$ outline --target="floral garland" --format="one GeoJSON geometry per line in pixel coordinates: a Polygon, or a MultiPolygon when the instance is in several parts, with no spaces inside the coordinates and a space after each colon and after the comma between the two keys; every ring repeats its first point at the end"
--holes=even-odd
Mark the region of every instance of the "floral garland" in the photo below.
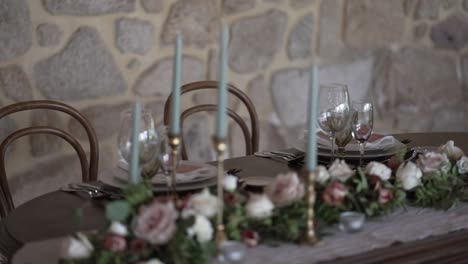
{"type": "MultiPolygon", "coordinates": [[[[110,202],[106,208],[106,214],[111,223],[106,229],[89,235],[78,233],[63,245],[63,257],[60,263],[127,263],[156,264],[209,263],[215,254],[216,249],[213,240],[217,199],[207,188],[199,193],[179,199],[175,202],[165,197],[153,197],[150,184],[144,183],[139,185],[130,186],[125,192],[125,200],[110,202]]],[[[392,158],[387,164],[372,162],[356,173],[342,160],[336,160],[328,169],[318,165],[316,186],[317,200],[315,211],[318,232],[323,227],[337,222],[340,214],[346,211],[359,211],[370,217],[378,216],[389,212],[396,207],[408,205],[448,209],[467,197],[465,179],[468,172],[468,159],[453,141],[448,141],[439,151],[420,154],[416,162],[403,160],[405,152],[392,158]]],[[[280,241],[295,242],[300,240],[305,233],[307,218],[307,206],[304,201],[305,187],[303,182],[296,173],[279,174],[274,181],[266,187],[263,193],[253,194],[237,188],[238,178],[233,175],[226,175],[224,185],[225,192],[224,197],[224,222],[228,239],[242,241],[249,246],[255,246],[261,241],[280,241]]]]}

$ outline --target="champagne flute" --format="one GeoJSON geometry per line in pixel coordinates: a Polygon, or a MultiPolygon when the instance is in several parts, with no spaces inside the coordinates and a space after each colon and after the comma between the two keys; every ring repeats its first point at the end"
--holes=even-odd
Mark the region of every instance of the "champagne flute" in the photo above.
{"type": "MultiPolygon", "coordinates": [[[[139,175],[142,176],[142,168],[148,168],[155,169],[152,167],[157,166],[157,157],[159,138],[155,128],[154,121],[149,111],[142,110],[138,139],[140,147],[139,150],[139,175]]],[[[123,159],[129,164],[131,161],[132,129],[133,123],[133,109],[128,109],[123,112],[121,116],[121,123],[118,135],[118,148],[120,156],[123,159]]],[[[151,178],[155,174],[146,173],[143,178],[147,180],[151,178]]]]}
{"type": "Polygon", "coordinates": [[[352,133],[355,140],[358,141],[360,148],[360,166],[363,167],[363,158],[365,149],[365,145],[367,141],[370,137],[372,133],[373,129],[373,106],[372,102],[368,101],[353,101],[352,107],[355,113],[352,123],[352,133]]]}
{"type": "Polygon", "coordinates": [[[350,108],[349,99],[349,95],[347,86],[343,84],[321,84],[318,97],[318,114],[317,119],[319,127],[329,136],[331,143],[331,160],[335,159],[335,141],[336,133],[344,129],[349,120],[349,112],[350,108]]]}
{"type": "Polygon", "coordinates": [[[164,127],[160,130],[163,130],[161,142],[159,149],[158,156],[162,171],[165,176],[166,181],[168,189],[168,191],[173,187],[171,181],[172,170],[177,170],[177,169],[180,164],[181,157],[180,155],[180,151],[178,152],[178,156],[176,160],[176,168],[173,167],[174,165],[173,161],[172,148],[170,147],[168,138],[167,133],[167,129],[168,128],[164,127]]]}

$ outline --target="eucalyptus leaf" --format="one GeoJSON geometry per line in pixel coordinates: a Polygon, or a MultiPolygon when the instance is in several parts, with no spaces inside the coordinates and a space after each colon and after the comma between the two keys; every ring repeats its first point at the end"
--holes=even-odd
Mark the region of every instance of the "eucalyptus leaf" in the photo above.
{"type": "Polygon", "coordinates": [[[109,220],[114,221],[122,222],[125,221],[130,214],[131,210],[130,204],[126,201],[115,201],[108,203],[106,206],[106,215],[109,220]]]}

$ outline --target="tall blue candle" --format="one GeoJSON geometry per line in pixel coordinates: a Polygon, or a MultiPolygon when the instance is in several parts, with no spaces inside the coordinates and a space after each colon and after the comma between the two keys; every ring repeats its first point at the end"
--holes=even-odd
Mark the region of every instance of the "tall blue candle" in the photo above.
{"type": "Polygon", "coordinates": [[[226,24],[223,24],[221,36],[220,41],[220,63],[218,95],[218,106],[216,120],[216,137],[219,139],[224,139],[226,136],[227,125],[226,124],[226,118],[227,96],[227,75],[228,53],[228,29],[226,24]]]}
{"type": "Polygon", "coordinates": [[[306,167],[308,171],[312,171],[316,169],[317,165],[317,154],[316,131],[317,101],[319,85],[319,81],[317,65],[313,64],[311,68],[309,87],[308,104],[308,135],[307,148],[306,163],[306,167]]]}
{"type": "Polygon", "coordinates": [[[175,135],[179,135],[180,131],[180,107],[181,85],[181,69],[182,51],[181,53],[182,47],[182,39],[180,34],[178,34],[176,39],[175,52],[173,64],[173,68],[172,91],[171,114],[170,131],[169,129],[170,134],[175,135]]]}
{"type": "Polygon", "coordinates": [[[139,181],[139,136],[140,132],[141,114],[141,103],[138,98],[134,106],[133,112],[133,116],[132,121],[133,119],[132,134],[131,156],[130,169],[130,182],[133,184],[137,184],[139,181]]]}

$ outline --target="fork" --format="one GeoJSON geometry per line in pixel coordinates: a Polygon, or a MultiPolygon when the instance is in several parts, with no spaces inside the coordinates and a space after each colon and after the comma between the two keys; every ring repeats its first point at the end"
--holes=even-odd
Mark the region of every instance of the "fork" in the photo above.
{"type": "Polygon", "coordinates": [[[90,198],[100,198],[108,196],[108,195],[103,193],[95,192],[85,189],[74,188],[68,187],[61,187],[60,190],[66,192],[73,193],[77,193],[79,192],[87,194],[90,198]]]}

